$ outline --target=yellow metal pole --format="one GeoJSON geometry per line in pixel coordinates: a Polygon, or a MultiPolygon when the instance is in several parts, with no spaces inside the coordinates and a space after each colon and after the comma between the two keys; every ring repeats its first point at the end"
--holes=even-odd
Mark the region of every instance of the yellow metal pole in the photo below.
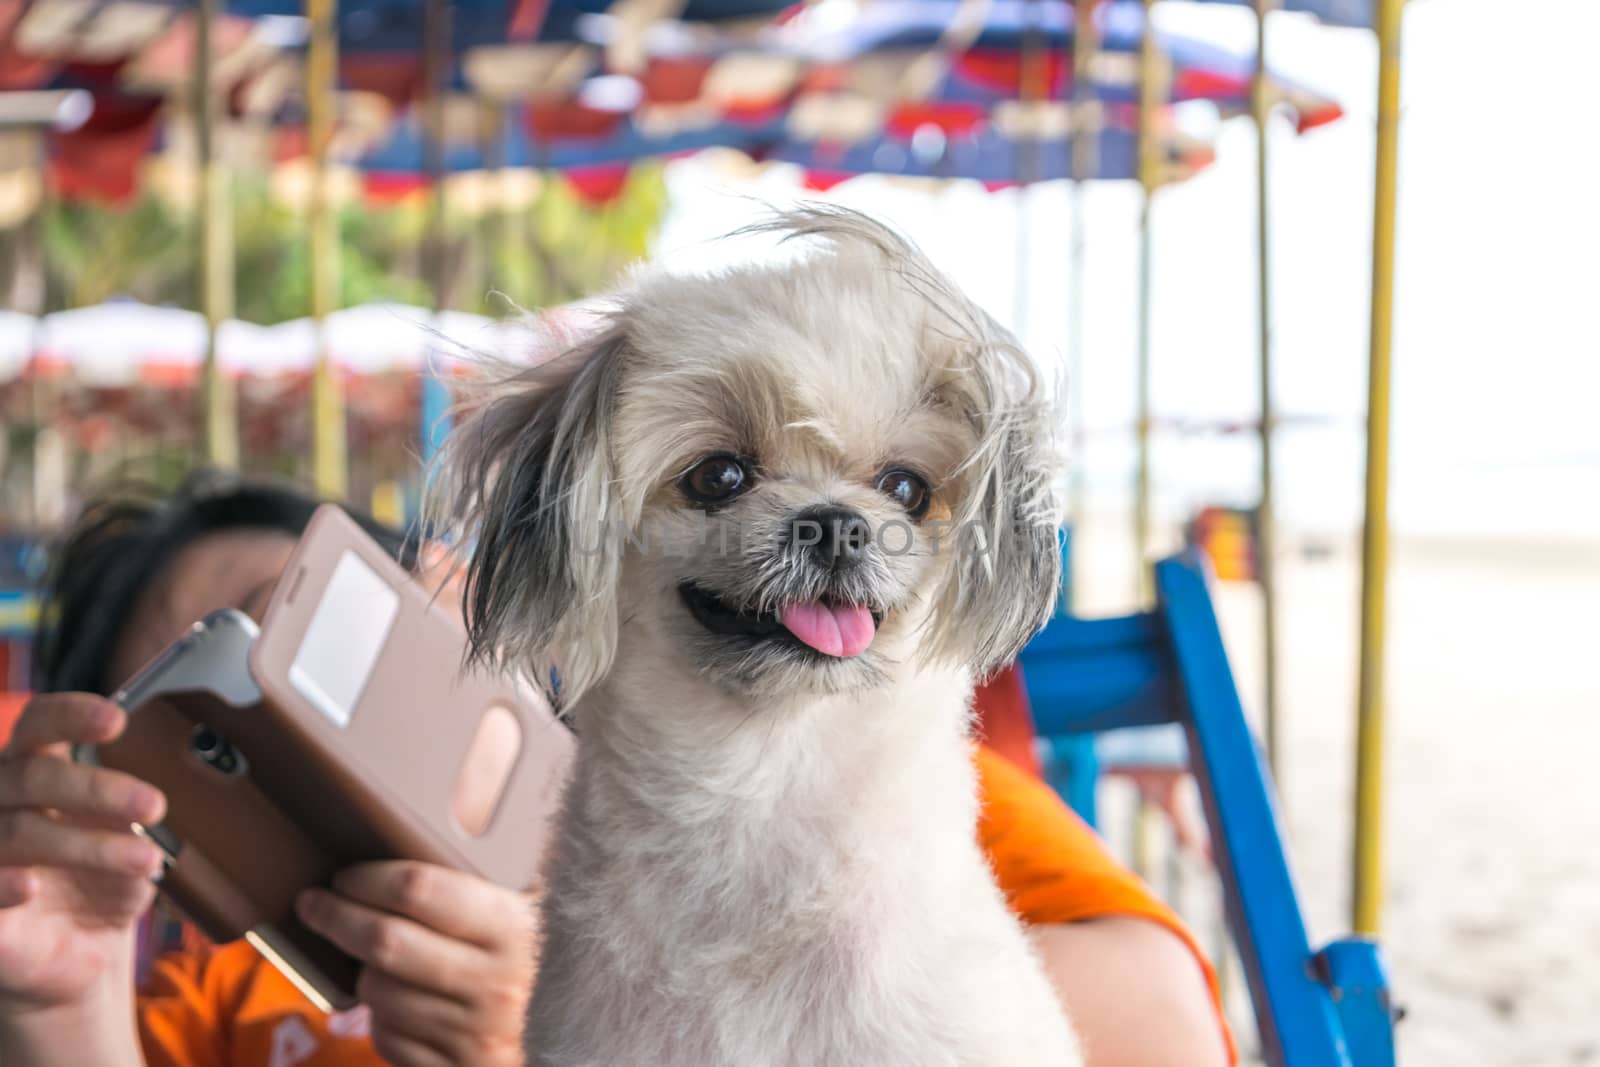
{"type": "Polygon", "coordinates": [[[435,314],[447,308],[450,302],[446,238],[446,132],[445,128],[446,82],[450,59],[450,0],[425,0],[423,33],[425,169],[430,185],[424,244],[426,262],[425,271],[435,314]]]}
{"type": "Polygon", "coordinates": [[[1380,926],[1384,887],[1382,859],[1382,789],[1383,785],[1385,606],[1388,565],[1388,494],[1391,366],[1401,50],[1402,0],[1378,0],[1376,26],[1380,53],[1374,215],[1365,510],[1361,604],[1352,923],[1356,933],[1375,934],[1380,926]]]}
{"type": "MultiPolygon", "coordinates": [[[[48,252],[44,237],[49,201],[49,151],[47,130],[43,127],[30,131],[33,143],[30,148],[38,181],[36,201],[17,231],[10,304],[14,310],[34,317],[28,349],[30,357],[38,351],[43,340],[43,320],[48,304],[48,252]]],[[[31,426],[27,520],[32,533],[44,534],[51,517],[44,514],[43,486],[38,461],[38,446],[56,410],[55,388],[44,375],[34,372],[29,391],[29,419],[31,426]]]]}
{"type": "Polygon", "coordinates": [[[347,459],[344,404],[341,384],[331,363],[322,321],[338,304],[338,230],[328,188],[328,160],[333,132],[337,67],[336,0],[305,0],[310,34],[306,68],[307,118],[311,171],[309,217],[311,314],[317,325],[318,354],[312,381],[312,477],[318,494],[341,500],[347,493],[347,459]]]}
{"type": "MultiPolygon", "coordinates": [[[[451,303],[452,274],[446,230],[447,200],[446,92],[451,60],[451,0],[425,0],[423,40],[424,77],[425,165],[430,182],[428,210],[424,240],[425,273],[431,290],[435,329],[440,328],[440,315],[451,303]]],[[[440,368],[426,367],[422,374],[420,435],[423,461],[431,460],[443,440],[450,400],[448,388],[440,376],[440,368]]],[[[430,349],[430,357],[440,352],[436,345],[430,349]]]]}
{"type": "Polygon", "coordinates": [[[1144,0],[1144,22],[1140,53],[1140,87],[1138,105],[1139,177],[1142,193],[1139,223],[1139,253],[1136,434],[1137,454],[1134,531],[1138,598],[1143,602],[1149,598],[1148,556],[1150,545],[1150,480],[1152,281],[1151,207],[1161,164],[1159,135],[1160,97],[1163,81],[1153,23],[1154,0],[1144,0]]]}
{"type": "MultiPolygon", "coordinates": [[[[1084,391],[1084,297],[1086,246],[1086,183],[1094,177],[1097,164],[1099,128],[1092,67],[1099,47],[1093,17],[1096,0],[1074,0],[1071,123],[1071,234],[1067,336],[1067,382],[1072,452],[1068,491],[1068,519],[1072,537],[1081,538],[1086,520],[1087,506],[1082,454],[1086,438],[1084,391]]],[[[1070,607],[1081,606],[1081,583],[1069,572],[1067,580],[1070,607]]],[[[1081,551],[1071,551],[1067,561],[1075,572],[1081,551]]]]}
{"type": "Polygon", "coordinates": [[[1258,136],[1257,199],[1259,351],[1259,396],[1260,496],[1257,511],[1257,578],[1262,597],[1264,718],[1266,747],[1269,764],[1276,777],[1282,773],[1278,697],[1276,553],[1277,537],[1274,506],[1274,436],[1276,415],[1273,394],[1271,333],[1270,242],[1268,152],[1269,122],[1272,102],[1267,67],[1267,17],[1276,0],[1255,0],[1257,31],[1257,62],[1252,89],[1252,110],[1258,136]]]}
{"type": "Polygon", "coordinates": [[[507,189],[503,144],[504,134],[504,104],[499,99],[480,99],[478,106],[478,132],[481,156],[487,175],[491,176],[492,192],[485,202],[477,237],[482,256],[482,270],[480,280],[480,298],[487,295],[500,281],[497,273],[499,253],[509,239],[507,230],[510,208],[506,201],[507,189]]]}
{"type": "Polygon", "coordinates": [[[208,465],[234,469],[239,463],[236,392],[219,365],[218,338],[220,327],[233,314],[234,294],[232,222],[228,171],[216,148],[217,94],[212,91],[213,36],[220,0],[199,0],[195,49],[194,110],[197,133],[197,163],[201,197],[200,226],[200,306],[206,320],[206,349],[202,375],[202,457],[208,465]]]}
{"type": "MultiPolygon", "coordinates": [[[[1029,296],[1030,228],[1028,224],[1029,190],[1040,177],[1042,147],[1035,131],[1031,130],[1018,140],[1016,148],[1016,239],[1014,245],[1016,282],[1014,292],[1013,328],[1019,337],[1024,335],[1030,310],[1029,296]]],[[[1024,7],[1024,21],[1019,47],[1019,99],[1032,120],[1032,110],[1049,97],[1048,54],[1039,28],[1040,0],[1028,0],[1024,7]]]]}

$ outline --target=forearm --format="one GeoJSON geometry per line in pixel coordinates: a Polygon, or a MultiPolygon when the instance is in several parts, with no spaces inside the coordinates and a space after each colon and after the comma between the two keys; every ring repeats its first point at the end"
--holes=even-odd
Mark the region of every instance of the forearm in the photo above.
{"type": "Polygon", "coordinates": [[[1222,1029],[1200,966],[1184,944],[1165,928],[1146,920],[1120,917],[1034,928],[1031,932],[1041,958],[1084,1048],[1086,1067],[1226,1067],[1228,1057],[1222,1029]]]}
{"type": "Polygon", "coordinates": [[[89,1063],[101,1067],[143,1067],[144,1062],[138,1038],[134,998],[129,977],[118,968],[114,968],[89,996],[72,1004],[23,1009],[0,1009],[0,1063],[7,1067],[81,1067],[89,1063]]]}

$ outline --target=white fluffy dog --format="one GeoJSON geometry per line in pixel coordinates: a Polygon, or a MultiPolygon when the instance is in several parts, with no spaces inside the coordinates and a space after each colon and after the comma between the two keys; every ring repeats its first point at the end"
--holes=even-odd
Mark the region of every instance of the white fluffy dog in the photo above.
{"type": "Polygon", "coordinates": [[[502,378],[448,443],[446,518],[477,542],[465,578],[474,649],[558,679],[580,745],[544,905],[540,973],[526,1029],[530,1063],[564,1067],[1071,1067],[1081,1060],[1056,996],[978,847],[968,707],[974,674],[1009,659],[1051,613],[1058,581],[1054,454],[1045,389],[1015,340],[955,289],[906,241],[856,213],[809,206],[756,228],[806,241],[808,252],[787,262],[696,277],[646,272],[614,297],[602,328],[554,362],[502,378]]]}

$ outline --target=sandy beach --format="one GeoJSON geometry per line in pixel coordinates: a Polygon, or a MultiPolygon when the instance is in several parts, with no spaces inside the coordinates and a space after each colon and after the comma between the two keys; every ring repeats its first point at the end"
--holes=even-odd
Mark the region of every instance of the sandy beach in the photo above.
{"type": "MultiPolygon", "coordinates": [[[[1600,607],[1600,551],[1589,545],[1425,541],[1395,543],[1390,598],[1385,943],[1397,997],[1408,1013],[1399,1030],[1400,1061],[1408,1067],[1565,1067],[1600,1063],[1600,855],[1592,846],[1600,837],[1600,669],[1594,657],[1600,607]]],[[[1295,871],[1313,940],[1318,944],[1347,930],[1359,563],[1351,544],[1311,559],[1288,537],[1280,566],[1283,765],[1280,782],[1295,871]]],[[[1120,612],[1130,604],[1131,578],[1121,523],[1098,522],[1083,540],[1081,581],[1090,613],[1120,612]]],[[[1252,585],[1220,585],[1217,603],[1237,675],[1252,715],[1259,706],[1260,599],[1252,585]]],[[[1203,918],[1210,905],[1204,872],[1187,863],[1183,907],[1203,918]]],[[[1234,986],[1234,1007],[1247,1011],[1242,986],[1234,986]]]]}

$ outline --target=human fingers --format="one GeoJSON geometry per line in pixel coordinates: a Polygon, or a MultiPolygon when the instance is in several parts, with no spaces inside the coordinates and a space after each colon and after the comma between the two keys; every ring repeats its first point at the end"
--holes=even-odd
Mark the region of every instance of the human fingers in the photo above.
{"type": "Polygon", "coordinates": [[[382,1027],[403,1033],[447,1053],[453,1043],[447,1037],[470,1027],[472,1012],[462,1002],[416,986],[371,966],[363,968],[355,990],[358,999],[371,1010],[374,1028],[382,1027]]]}
{"type": "Polygon", "coordinates": [[[371,1009],[374,1034],[384,1030],[411,1039],[447,1057],[448,1061],[461,1067],[508,1067],[522,1064],[523,1005],[517,1005],[514,1011],[497,1015],[480,1010],[470,1010],[455,1000],[402,981],[370,966],[363,971],[356,990],[359,999],[371,1009]]]}
{"type": "Polygon", "coordinates": [[[165,798],[159,790],[129,774],[105,768],[76,764],[55,756],[34,752],[0,764],[0,809],[17,808],[48,809],[71,815],[129,823],[156,823],[165,812],[165,798]]]}
{"type": "Polygon", "coordinates": [[[416,1038],[388,1027],[375,1024],[372,1033],[372,1045],[384,1062],[395,1067],[464,1067],[460,1063],[416,1038]]]}
{"type": "Polygon", "coordinates": [[[0,867],[57,867],[152,877],[162,868],[162,854],[156,845],[128,831],[110,830],[78,825],[33,811],[14,809],[0,812],[0,867]]]}
{"type": "Polygon", "coordinates": [[[358,864],[340,871],[333,880],[333,889],[354,901],[411,919],[454,940],[467,942],[497,953],[508,949],[524,953],[531,960],[535,911],[528,897],[468,873],[432,864],[400,860],[358,864]]]}
{"type": "Polygon", "coordinates": [[[84,693],[50,693],[37,695],[29,701],[17,721],[3,754],[8,759],[55,745],[94,744],[110,741],[123,731],[127,715],[115,704],[103,697],[84,693]]]}
{"type": "Polygon", "coordinates": [[[38,890],[37,878],[29,868],[23,867],[0,868],[0,910],[19,906],[31,900],[38,890]]]}
{"type": "Polygon", "coordinates": [[[469,1002],[477,985],[495,968],[495,959],[481,948],[443,935],[415,921],[344,898],[330,891],[313,889],[302,892],[296,902],[296,913],[308,927],[360,961],[407,982],[469,1002]]]}

